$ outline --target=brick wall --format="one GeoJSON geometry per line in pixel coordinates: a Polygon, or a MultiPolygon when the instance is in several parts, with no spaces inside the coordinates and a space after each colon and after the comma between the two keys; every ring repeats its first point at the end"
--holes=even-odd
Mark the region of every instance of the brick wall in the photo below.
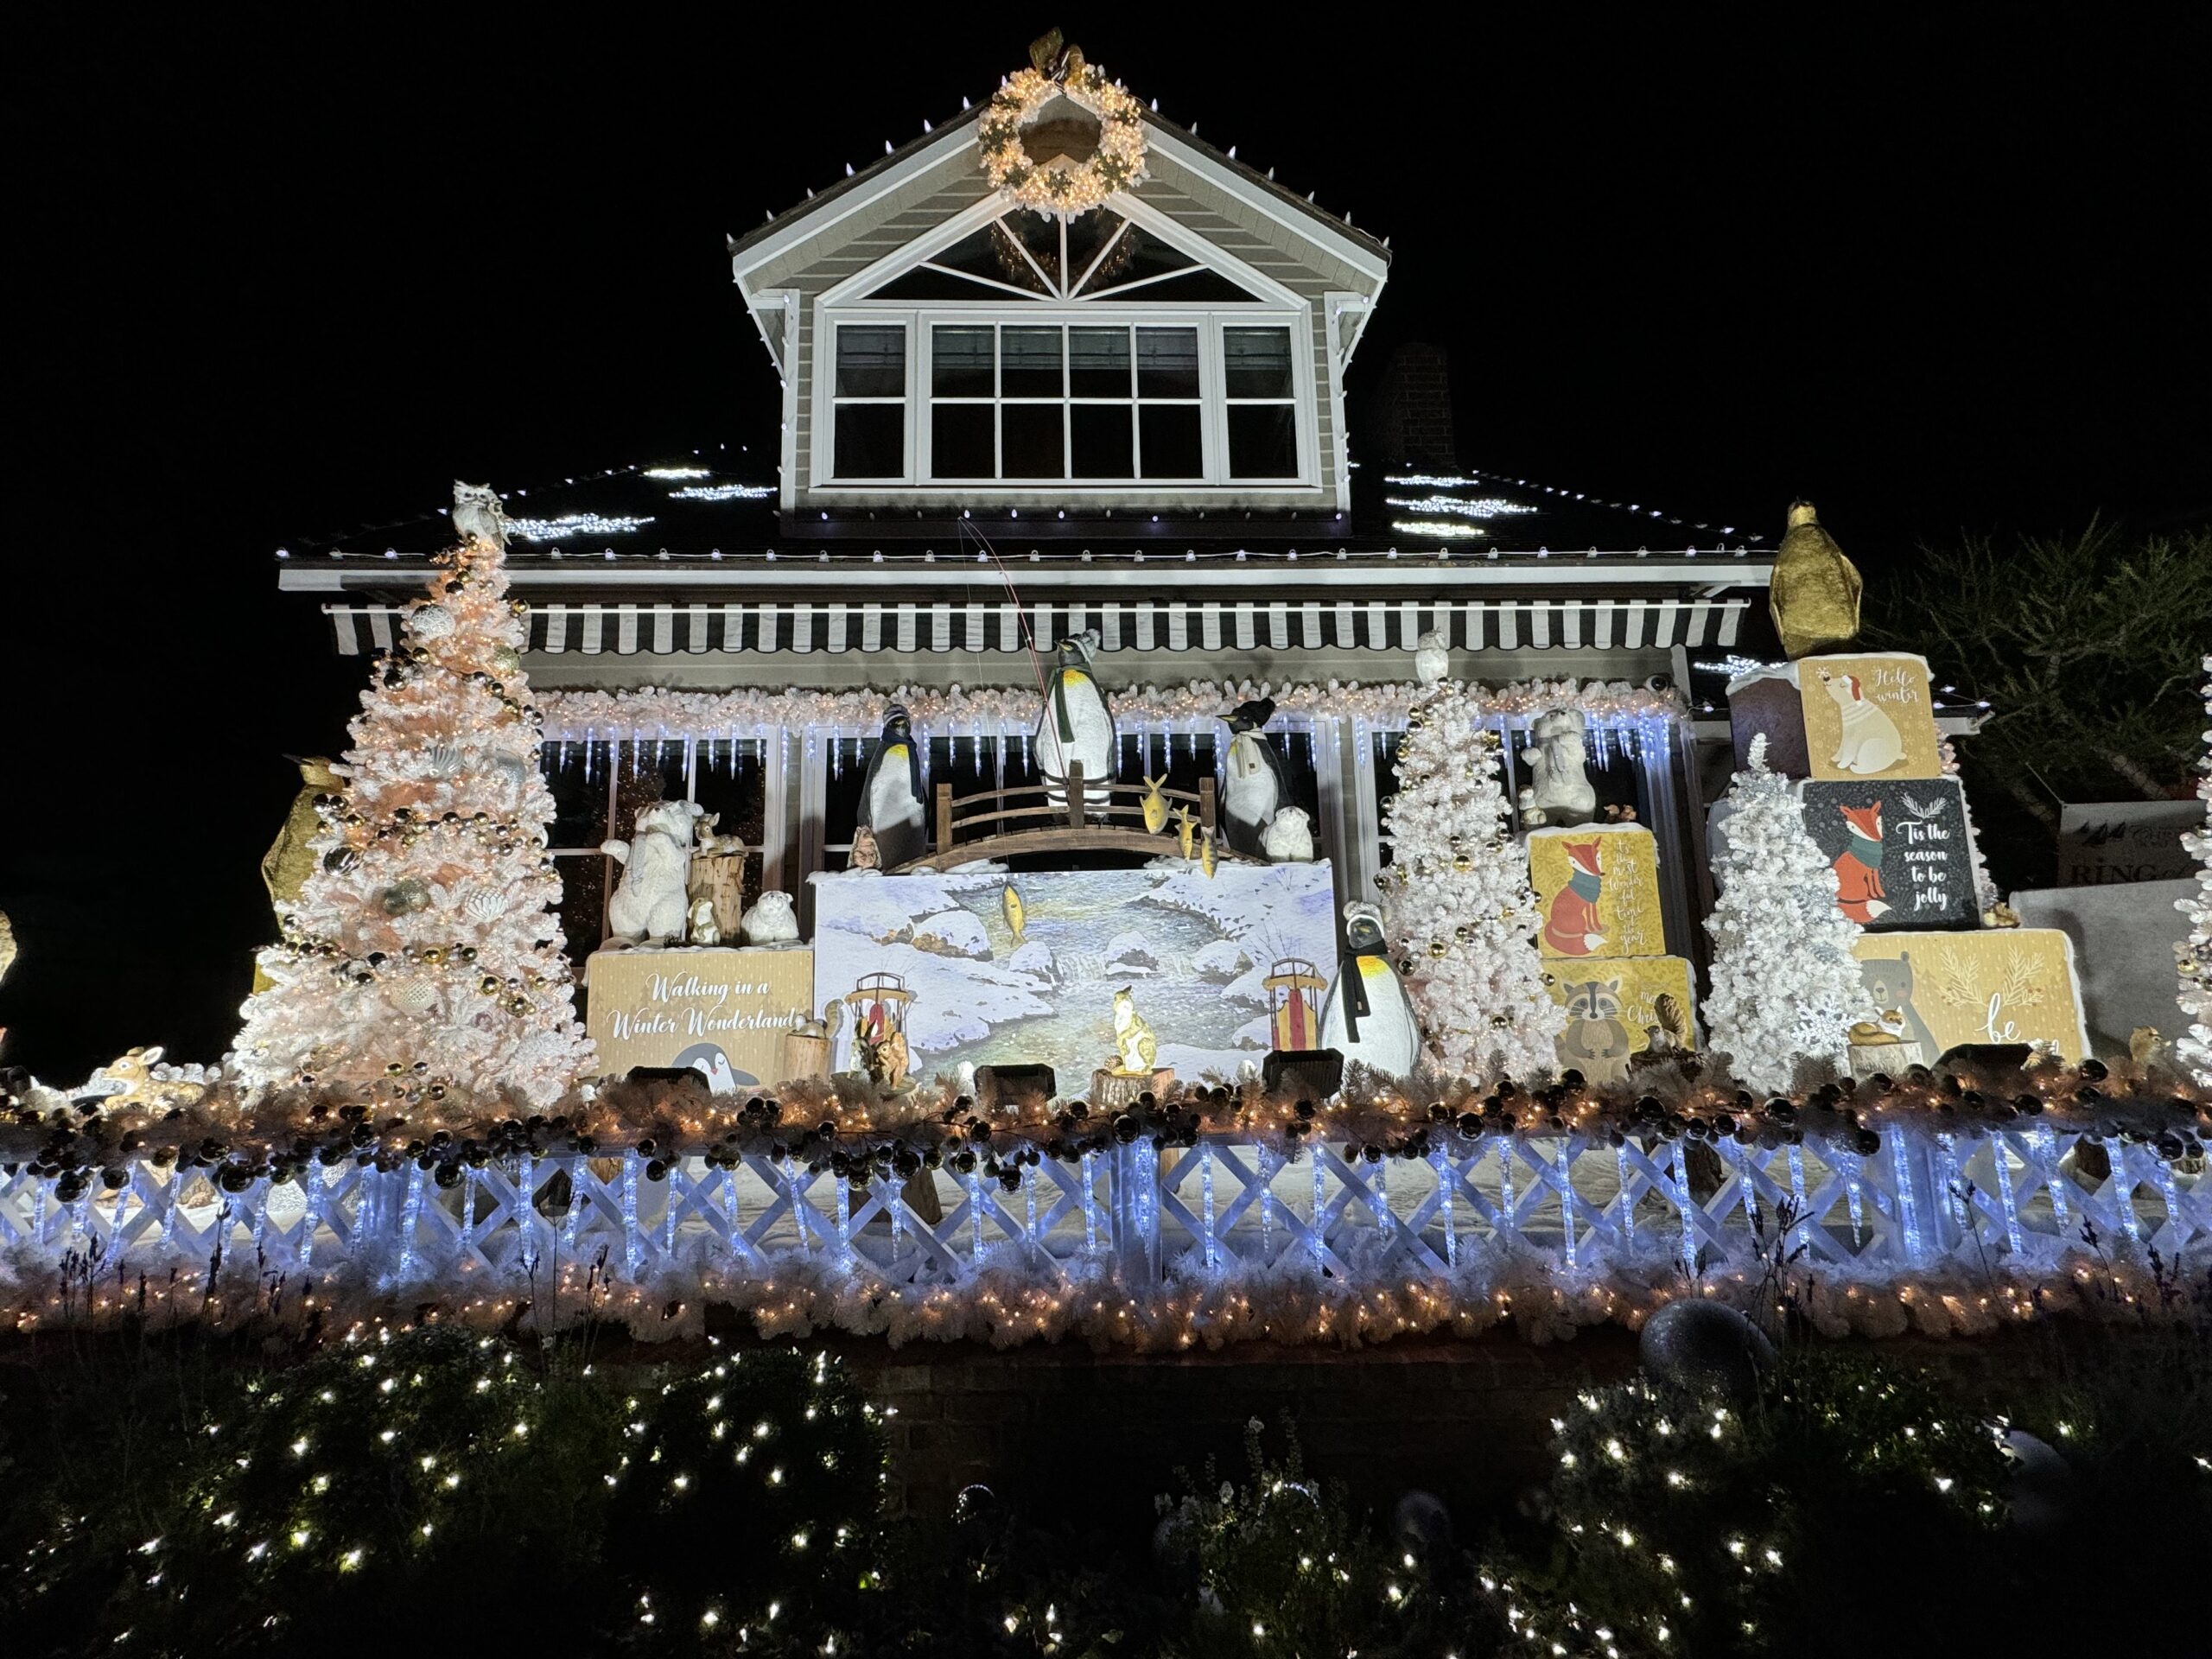
{"type": "Polygon", "coordinates": [[[1450,469],[1457,465],[1448,359],[1443,348],[1411,341],[1393,353],[1370,406],[1369,454],[1386,471],[1407,465],[1420,469],[1450,469]]]}
{"type": "Polygon", "coordinates": [[[1635,1338],[1607,1328],[1562,1344],[1537,1348],[1510,1336],[1475,1341],[1409,1342],[1357,1351],[1242,1344],[1232,1350],[1176,1357],[1100,1354],[1067,1344],[1003,1352],[968,1346],[840,1344],[862,1387],[880,1403],[893,1407],[894,1479],[909,1511],[938,1513],[961,1487],[975,1481],[1039,1517],[1079,1503],[1088,1521],[1116,1530],[1150,1526],[1154,1493],[1173,1491],[1179,1465],[1197,1472],[1211,1452],[1226,1478],[1243,1478],[1243,1424],[1256,1415],[1274,1431],[1286,1413],[1295,1424],[1308,1469],[1347,1483],[1358,1498],[1383,1514],[1410,1487],[1434,1491],[1462,1516],[1506,1500],[1544,1474],[1550,1423],[1583,1388],[1626,1376],[1635,1367],[1635,1338]]]}

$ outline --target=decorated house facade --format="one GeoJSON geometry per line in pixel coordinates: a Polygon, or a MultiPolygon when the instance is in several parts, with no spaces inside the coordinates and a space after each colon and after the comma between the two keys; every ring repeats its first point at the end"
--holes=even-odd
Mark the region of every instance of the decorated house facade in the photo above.
{"type": "MultiPolygon", "coordinates": [[[[1760,647],[1771,538],[1541,483],[1351,451],[1345,377],[1391,272],[1389,243],[1170,122],[1087,69],[1031,74],[729,243],[734,276],[767,361],[732,397],[780,402],[780,448],[772,457],[715,449],[509,495],[511,582],[531,607],[525,664],[543,697],[571,948],[580,956],[600,943],[614,868],[597,849],[653,798],[696,799],[748,852],[744,892],[787,891],[810,929],[813,875],[842,868],[887,705],[911,713],[925,786],[951,780],[961,794],[1035,784],[1034,708],[1058,641],[1086,633],[1115,714],[1124,779],[1164,775],[1185,792],[1227,766],[1226,715],[1264,690],[1277,707],[1269,731],[1344,903],[1373,893],[1418,643],[1438,634],[1502,737],[1509,798],[1520,788],[1531,721],[1554,706],[1581,711],[1601,802],[1655,831],[1669,947],[1692,957],[1704,894],[1693,662],[1760,647]]],[[[433,517],[359,543],[292,546],[281,563],[283,588],[319,599],[343,654],[382,651],[448,523],[433,517]]]]}

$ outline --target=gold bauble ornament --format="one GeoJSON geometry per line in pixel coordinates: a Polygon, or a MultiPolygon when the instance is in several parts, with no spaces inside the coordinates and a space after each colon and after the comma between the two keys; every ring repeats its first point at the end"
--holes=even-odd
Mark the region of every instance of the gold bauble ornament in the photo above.
{"type": "Polygon", "coordinates": [[[493,667],[503,674],[511,674],[519,671],[522,664],[521,654],[512,645],[502,645],[494,650],[490,659],[493,667]]]}
{"type": "Polygon", "coordinates": [[[1450,948],[1446,942],[1440,938],[1433,938],[1429,943],[1428,948],[1431,957],[1442,958],[1447,955],[1450,948]]]}
{"type": "Polygon", "coordinates": [[[1457,873],[1465,874],[1471,872],[1474,868],[1474,861],[1470,855],[1461,851],[1452,858],[1452,868],[1457,873]]]}
{"type": "Polygon", "coordinates": [[[1455,930],[1455,937],[1460,944],[1471,944],[1478,935],[1476,930],[1471,925],[1461,924],[1455,930]]]}

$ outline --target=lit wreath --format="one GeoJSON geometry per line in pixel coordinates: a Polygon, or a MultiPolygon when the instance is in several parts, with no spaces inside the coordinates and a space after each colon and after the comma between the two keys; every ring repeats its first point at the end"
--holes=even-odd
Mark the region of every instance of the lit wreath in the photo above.
{"type": "Polygon", "coordinates": [[[1071,218],[1098,207],[1114,194],[1144,178],[1146,146],[1139,101],[1084,60],[1079,48],[1071,47],[1044,55],[1046,62],[1011,75],[990,100],[978,126],[983,167],[991,184],[1014,204],[1071,218]],[[1031,158],[1023,144],[1022,133],[1056,96],[1064,96],[1096,118],[1102,132],[1097,149],[1081,163],[1061,159],[1039,165],[1031,158]]]}

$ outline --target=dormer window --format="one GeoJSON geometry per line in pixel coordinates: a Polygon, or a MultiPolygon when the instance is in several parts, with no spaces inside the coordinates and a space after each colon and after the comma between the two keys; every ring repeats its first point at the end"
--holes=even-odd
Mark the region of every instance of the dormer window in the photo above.
{"type": "Polygon", "coordinates": [[[1310,487],[1317,483],[1310,316],[1302,302],[1216,267],[1166,226],[1141,223],[1132,214],[1103,210],[1066,219],[1018,210],[967,223],[824,299],[826,404],[831,428],[823,486],[944,489],[949,497],[1027,495],[1050,486],[1091,494],[1161,485],[1194,493],[1225,486],[1310,487]]]}

